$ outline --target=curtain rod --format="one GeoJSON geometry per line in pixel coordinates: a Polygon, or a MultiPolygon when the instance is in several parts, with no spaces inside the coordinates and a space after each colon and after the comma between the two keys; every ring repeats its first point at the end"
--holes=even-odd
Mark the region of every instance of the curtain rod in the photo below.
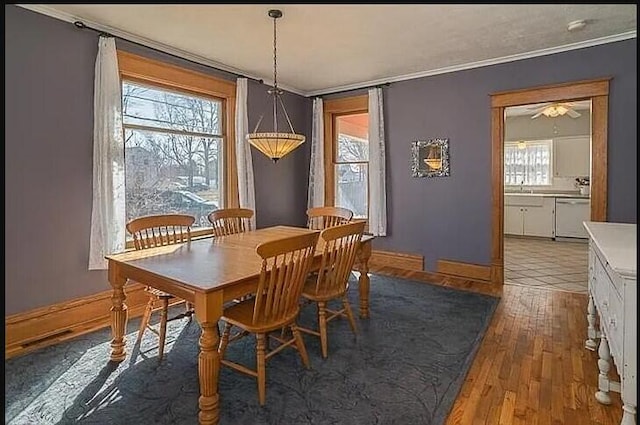
{"type": "Polygon", "coordinates": [[[74,21],[73,24],[76,28],[89,30],[97,33],[101,36],[109,37],[118,38],[133,44],[167,55],[196,64],[202,66],[206,66],[210,68],[214,69],[220,72],[223,72],[234,75],[240,78],[245,78],[261,83],[259,84],[264,84],[263,79],[256,79],[232,72],[216,68],[209,65],[205,65],[196,61],[181,57],[137,42],[120,37],[117,37],[105,31],[100,30],[90,27],[86,25],[81,21],[74,21]]]}
{"type": "Polygon", "coordinates": [[[362,90],[366,90],[372,88],[381,88],[390,86],[391,85],[390,81],[385,83],[375,85],[367,86],[356,88],[342,90],[328,93],[326,93],[313,97],[320,97],[332,95],[342,93],[353,91],[362,90]]]}

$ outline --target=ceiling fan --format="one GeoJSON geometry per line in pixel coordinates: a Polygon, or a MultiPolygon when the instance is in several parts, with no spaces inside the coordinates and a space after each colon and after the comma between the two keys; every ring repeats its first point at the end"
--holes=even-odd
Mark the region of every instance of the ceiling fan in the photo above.
{"type": "Polygon", "coordinates": [[[553,103],[548,103],[536,106],[533,110],[534,116],[533,114],[532,119],[538,118],[542,115],[549,117],[556,117],[566,115],[564,114],[568,115],[572,118],[577,118],[582,115],[574,109],[573,110],[574,104],[570,102],[557,102],[553,103]]]}

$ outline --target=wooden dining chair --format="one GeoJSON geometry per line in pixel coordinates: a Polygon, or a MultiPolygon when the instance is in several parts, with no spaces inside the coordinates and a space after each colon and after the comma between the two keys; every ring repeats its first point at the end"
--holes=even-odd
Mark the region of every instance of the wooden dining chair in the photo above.
{"type": "Polygon", "coordinates": [[[251,219],[254,214],[254,210],[243,208],[227,208],[225,209],[218,209],[208,214],[208,221],[212,224],[214,236],[223,236],[247,231],[251,230],[251,219]]]}
{"type": "Polygon", "coordinates": [[[350,222],[353,216],[353,212],[346,208],[330,206],[325,206],[323,207],[318,207],[310,208],[306,211],[308,219],[307,223],[307,227],[314,230],[322,230],[334,226],[350,222]]]}
{"type": "MultiPolygon", "coordinates": [[[[126,226],[127,231],[132,235],[135,249],[139,250],[188,242],[191,240],[191,227],[195,221],[195,217],[183,214],[167,214],[165,215],[152,215],[140,217],[129,221],[126,226]]],[[[166,337],[166,328],[168,322],[186,317],[192,318],[193,310],[190,303],[185,303],[185,312],[169,319],[168,314],[169,304],[178,299],[173,295],[148,286],[145,289],[149,298],[139,328],[136,344],[139,344],[146,329],[150,330],[159,337],[159,356],[158,361],[162,362],[166,337]],[[151,314],[156,310],[160,311],[159,331],[150,325],[151,314]]]]}
{"type": "Polygon", "coordinates": [[[318,238],[320,232],[315,232],[266,242],[257,246],[256,252],[263,259],[256,296],[225,308],[221,319],[225,324],[218,350],[222,365],[257,378],[259,403],[264,406],[266,398],[266,361],[286,347],[290,346],[297,349],[305,367],[309,368],[309,361],[304,342],[297,326],[296,321],[300,308],[299,300],[303,285],[311,267],[318,238]],[[249,334],[256,334],[256,371],[241,364],[223,359],[228,343],[249,334]],[[272,350],[268,351],[267,334],[283,328],[290,328],[292,337],[288,340],[277,338],[279,345],[272,350]],[[241,329],[236,335],[230,336],[233,325],[241,329]]]}
{"type": "Polygon", "coordinates": [[[324,243],[320,268],[316,275],[312,275],[305,284],[301,295],[303,299],[317,304],[318,316],[318,330],[299,327],[300,331],[320,337],[322,357],[327,359],[328,351],[328,340],[327,323],[337,317],[346,317],[355,335],[356,331],[356,323],[347,296],[349,277],[354,264],[359,246],[365,227],[365,221],[358,221],[351,223],[331,227],[322,231],[320,237],[324,243]],[[341,300],[342,308],[338,310],[329,310],[328,303],[333,300],[341,300]]]}

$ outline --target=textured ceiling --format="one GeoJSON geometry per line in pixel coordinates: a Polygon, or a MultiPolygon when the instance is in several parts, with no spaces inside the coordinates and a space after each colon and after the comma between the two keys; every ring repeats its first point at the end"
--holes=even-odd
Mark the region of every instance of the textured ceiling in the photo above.
{"type": "Polygon", "coordinates": [[[266,12],[273,7],[282,10],[284,16],[277,20],[278,80],[282,87],[304,95],[311,95],[468,68],[636,37],[637,25],[637,5],[560,4],[444,5],[416,4],[394,5],[313,5],[309,4],[259,5],[190,4],[186,5],[69,4],[20,5],[70,22],[79,18],[90,26],[108,30],[115,35],[195,59],[204,63],[267,81],[273,81],[273,21],[266,12]],[[567,24],[576,20],[587,20],[586,28],[569,33],[567,24]]]}

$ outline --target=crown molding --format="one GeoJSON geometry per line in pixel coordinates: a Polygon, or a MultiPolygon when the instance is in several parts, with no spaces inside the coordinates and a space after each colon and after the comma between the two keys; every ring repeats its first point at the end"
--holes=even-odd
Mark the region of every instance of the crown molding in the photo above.
{"type": "MultiPolygon", "coordinates": [[[[447,67],[390,77],[316,90],[306,91],[279,84],[281,89],[306,97],[311,97],[340,92],[360,89],[387,83],[397,82],[499,64],[574,50],[630,39],[637,38],[637,31],[633,30],[628,32],[540,50],[447,67]]],[[[264,77],[252,75],[244,71],[203,57],[195,54],[124,31],[63,12],[41,4],[15,4],[20,7],[55,18],[72,23],[78,20],[95,29],[109,33],[117,37],[197,63],[220,70],[258,80],[262,79],[266,85],[273,85],[273,80],[264,77]]]]}
{"type": "Polygon", "coordinates": [[[326,89],[305,92],[305,96],[317,96],[339,92],[361,89],[383,84],[408,80],[448,73],[510,62],[574,50],[635,38],[637,38],[637,31],[633,30],[625,33],[574,43],[561,46],[512,55],[486,60],[474,62],[431,70],[427,70],[414,73],[362,82],[348,85],[338,86],[326,89]]]}
{"type": "MultiPolygon", "coordinates": [[[[232,67],[174,47],[109,26],[98,23],[90,20],[57,10],[42,4],[16,4],[16,6],[54,18],[72,23],[76,21],[81,21],[86,25],[99,31],[103,31],[119,38],[157,50],[181,58],[219,70],[246,77],[257,80],[261,80],[268,85],[273,85],[273,80],[260,76],[252,75],[240,69],[232,67]]],[[[289,86],[283,85],[279,83],[279,88],[299,95],[307,97],[305,92],[289,86]]]]}

